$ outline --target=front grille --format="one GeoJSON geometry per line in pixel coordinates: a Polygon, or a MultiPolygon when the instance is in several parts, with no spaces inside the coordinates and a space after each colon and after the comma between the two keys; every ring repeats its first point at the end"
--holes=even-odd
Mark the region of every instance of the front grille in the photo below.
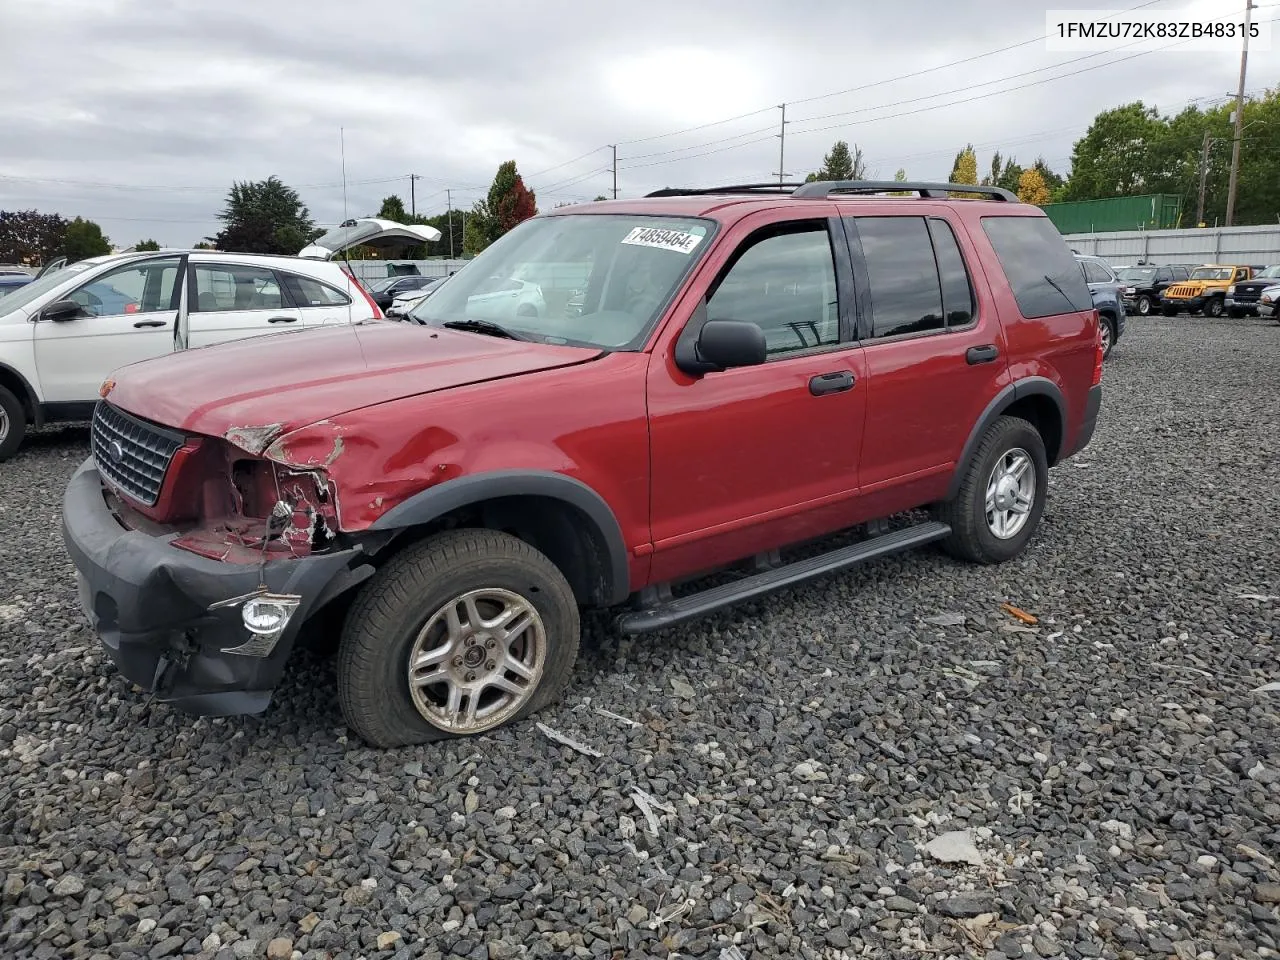
{"type": "Polygon", "coordinates": [[[1167,288],[1164,295],[1167,297],[1181,297],[1186,298],[1198,295],[1198,291],[1195,287],[1184,285],[1174,285],[1167,288]]]}
{"type": "Polygon", "coordinates": [[[154,506],[159,498],[168,468],[174,455],[184,442],[182,435],[153,425],[132,416],[102,400],[96,405],[91,426],[91,448],[98,470],[111,485],[145,506],[154,506]]]}

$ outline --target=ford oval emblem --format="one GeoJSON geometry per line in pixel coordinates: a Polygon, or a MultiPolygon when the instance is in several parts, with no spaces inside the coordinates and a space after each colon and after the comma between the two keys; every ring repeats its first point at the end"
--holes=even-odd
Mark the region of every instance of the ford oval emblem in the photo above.
{"type": "Polygon", "coordinates": [[[113,440],[107,445],[106,452],[111,461],[118,464],[124,459],[124,449],[119,441],[113,440]]]}

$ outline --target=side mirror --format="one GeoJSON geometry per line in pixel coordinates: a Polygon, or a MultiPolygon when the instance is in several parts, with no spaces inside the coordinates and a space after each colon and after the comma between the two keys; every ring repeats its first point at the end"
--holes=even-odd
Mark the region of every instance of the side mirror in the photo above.
{"type": "Polygon", "coordinates": [[[63,322],[76,319],[86,314],[84,308],[76,300],[64,299],[53,303],[43,309],[41,315],[42,319],[54,322],[63,322]]]}
{"type": "MultiPolygon", "coordinates": [[[[730,368],[763,364],[767,358],[767,346],[763,332],[754,323],[724,319],[708,319],[699,324],[696,314],[677,343],[674,361],[679,369],[692,375],[722,371],[730,368]]],[[[705,307],[700,307],[698,313],[705,316],[705,307]]]]}

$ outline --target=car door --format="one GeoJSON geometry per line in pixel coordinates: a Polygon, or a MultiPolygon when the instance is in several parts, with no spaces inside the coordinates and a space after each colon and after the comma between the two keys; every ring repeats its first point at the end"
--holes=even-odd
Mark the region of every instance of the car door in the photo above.
{"type": "Polygon", "coordinates": [[[181,292],[184,257],[165,257],[134,261],[99,274],[79,285],[64,297],[81,305],[81,313],[73,318],[56,322],[44,319],[37,313],[34,335],[36,362],[47,403],[76,403],[96,401],[102,381],[119,367],[172,352],[174,344],[174,330],[181,292]]]}
{"type": "Polygon", "coordinates": [[[301,312],[288,301],[274,268],[258,264],[238,264],[227,261],[193,261],[188,268],[188,314],[189,346],[193,348],[277,332],[302,325],[301,312]]]}
{"type": "Polygon", "coordinates": [[[930,215],[860,216],[845,218],[859,296],[860,333],[866,354],[868,414],[859,463],[865,507],[880,517],[943,497],[969,433],[989,402],[1009,381],[1005,336],[989,288],[974,279],[983,276],[972,267],[979,262],[964,226],[945,214],[930,215]]]}
{"type": "Polygon", "coordinates": [[[666,331],[667,342],[655,351],[648,371],[651,465],[652,576],[658,582],[714,567],[853,524],[859,485],[857,456],[865,412],[866,383],[861,347],[853,340],[848,253],[831,204],[805,209],[814,219],[794,220],[794,210],[772,211],[743,219],[722,240],[719,251],[702,269],[666,331]],[[762,328],[768,349],[767,363],[692,376],[679,371],[673,360],[677,336],[692,336],[704,318],[749,321],[762,328]]]}
{"type": "MultiPolygon", "coordinates": [[[[303,326],[310,327],[351,322],[353,299],[349,293],[332,284],[311,276],[282,271],[281,275],[291,300],[297,306],[303,326]]],[[[362,316],[370,315],[367,310],[362,316]]]]}

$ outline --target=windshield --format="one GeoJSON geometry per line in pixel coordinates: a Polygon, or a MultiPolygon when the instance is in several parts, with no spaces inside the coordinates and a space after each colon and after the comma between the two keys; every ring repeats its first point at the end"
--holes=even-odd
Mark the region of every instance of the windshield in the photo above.
{"type": "Polygon", "coordinates": [[[62,269],[46,275],[20,287],[0,300],[0,314],[6,314],[36,301],[49,291],[63,283],[70,276],[97,265],[100,261],[82,261],[67,265],[62,269]]]}
{"type": "Polygon", "coordinates": [[[417,322],[435,325],[456,321],[479,320],[497,324],[525,338],[547,342],[592,346],[607,349],[636,349],[706,247],[716,224],[696,218],[572,214],[533,218],[505,235],[409,313],[417,322]]]}
{"type": "Polygon", "coordinates": [[[380,293],[385,291],[401,278],[393,276],[377,280],[367,286],[370,293],[380,293]]]}
{"type": "Polygon", "coordinates": [[[1232,268],[1226,267],[1201,267],[1192,271],[1190,278],[1192,280],[1225,280],[1230,279],[1233,274],[1232,268]]]}
{"type": "Polygon", "coordinates": [[[1280,278],[1280,265],[1271,266],[1255,275],[1255,279],[1263,279],[1280,278]]]}
{"type": "Polygon", "coordinates": [[[1121,280],[1134,281],[1139,281],[1148,280],[1154,277],[1156,270],[1154,267],[1129,267],[1119,271],[1117,275],[1121,280]]]}

